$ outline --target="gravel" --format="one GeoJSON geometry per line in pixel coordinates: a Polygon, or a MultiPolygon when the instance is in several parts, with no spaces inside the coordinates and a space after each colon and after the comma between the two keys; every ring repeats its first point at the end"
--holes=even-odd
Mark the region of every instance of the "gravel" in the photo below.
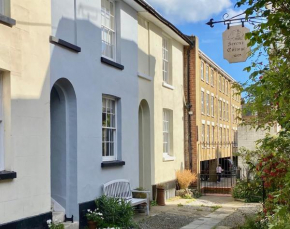
{"type": "Polygon", "coordinates": [[[251,205],[246,206],[238,208],[235,212],[230,215],[220,222],[217,226],[226,226],[232,229],[237,229],[241,226],[245,224],[247,218],[252,217],[262,208],[260,207],[262,206],[258,205],[255,206],[251,205]]]}
{"type": "Polygon", "coordinates": [[[138,223],[140,229],[178,229],[205,215],[209,214],[209,213],[213,210],[207,207],[202,207],[182,206],[184,207],[179,207],[171,210],[167,212],[162,212],[156,215],[152,216],[149,217],[143,220],[138,223]]]}

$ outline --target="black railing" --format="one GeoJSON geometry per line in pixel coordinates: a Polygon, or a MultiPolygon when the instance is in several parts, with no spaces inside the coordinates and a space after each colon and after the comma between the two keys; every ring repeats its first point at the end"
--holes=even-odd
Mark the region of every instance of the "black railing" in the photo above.
{"type": "Polygon", "coordinates": [[[232,188],[236,185],[237,179],[237,173],[236,169],[231,171],[223,171],[223,173],[219,174],[213,174],[203,173],[199,174],[199,188],[202,195],[211,194],[231,194],[231,192],[232,188]]]}
{"type": "Polygon", "coordinates": [[[216,147],[214,148],[219,147],[236,147],[234,148],[238,147],[238,142],[236,141],[231,142],[229,141],[213,142],[203,141],[205,142],[201,141],[203,142],[200,142],[200,145],[205,148],[208,147],[216,147]]]}

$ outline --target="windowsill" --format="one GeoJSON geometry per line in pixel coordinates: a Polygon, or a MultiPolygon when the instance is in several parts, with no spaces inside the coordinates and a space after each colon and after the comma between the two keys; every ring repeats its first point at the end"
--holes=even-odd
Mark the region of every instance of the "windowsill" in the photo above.
{"type": "Polygon", "coordinates": [[[16,172],[12,171],[7,171],[3,170],[5,171],[0,171],[0,181],[4,180],[8,180],[16,178],[17,176],[16,172]]]}
{"type": "Polygon", "coordinates": [[[125,165],[125,161],[122,161],[116,160],[114,161],[104,161],[101,163],[101,167],[103,168],[110,167],[116,167],[123,166],[125,165]]]}
{"type": "Polygon", "coordinates": [[[80,47],[66,41],[55,37],[54,36],[50,36],[49,40],[51,44],[57,45],[70,51],[72,51],[77,53],[81,52],[81,48],[80,47]]]}
{"type": "Polygon", "coordinates": [[[11,27],[15,25],[16,25],[16,20],[13,19],[7,16],[0,14],[0,23],[5,25],[11,27]]]}
{"type": "Polygon", "coordinates": [[[168,84],[165,82],[164,83],[163,81],[162,86],[169,89],[174,90],[174,87],[172,85],[168,84]]]}
{"type": "Polygon", "coordinates": [[[152,81],[153,78],[151,76],[143,74],[139,72],[138,73],[138,77],[139,77],[143,79],[145,79],[149,81],[152,81]]]}
{"type": "Polygon", "coordinates": [[[104,57],[101,57],[101,62],[113,67],[118,69],[120,70],[124,70],[124,66],[111,60],[104,57]]]}
{"type": "Polygon", "coordinates": [[[173,156],[171,156],[165,153],[163,153],[163,162],[170,161],[174,161],[175,159],[175,157],[173,156]]]}

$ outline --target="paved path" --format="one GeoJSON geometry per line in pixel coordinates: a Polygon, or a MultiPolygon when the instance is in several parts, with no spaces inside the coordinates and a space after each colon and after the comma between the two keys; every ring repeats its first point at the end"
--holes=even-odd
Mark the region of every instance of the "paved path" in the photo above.
{"type": "Polygon", "coordinates": [[[224,219],[235,211],[235,209],[219,209],[212,213],[211,213],[205,217],[197,218],[199,219],[195,220],[191,223],[181,228],[182,229],[211,229],[213,228],[224,219]]]}
{"type": "Polygon", "coordinates": [[[205,216],[199,218],[195,220],[189,224],[181,228],[182,229],[208,229],[217,228],[215,229],[222,228],[230,228],[232,227],[223,226],[217,227],[224,219],[231,215],[239,209],[249,209],[259,205],[255,204],[249,204],[241,202],[235,201],[230,197],[207,196],[205,196],[197,200],[200,201],[205,201],[205,205],[210,205],[217,204],[222,208],[220,208],[213,212],[205,216]]]}

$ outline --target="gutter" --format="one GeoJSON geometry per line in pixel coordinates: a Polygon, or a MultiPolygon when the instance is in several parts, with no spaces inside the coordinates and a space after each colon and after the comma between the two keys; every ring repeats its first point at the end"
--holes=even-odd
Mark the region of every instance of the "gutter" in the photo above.
{"type": "Polygon", "coordinates": [[[147,3],[145,1],[141,0],[133,0],[137,3],[160,21],[167,26],[177,34],[186,42],[191,46],[195,44],[185,35],[171,23],[163,17],[153,8],[147,3]]]}

